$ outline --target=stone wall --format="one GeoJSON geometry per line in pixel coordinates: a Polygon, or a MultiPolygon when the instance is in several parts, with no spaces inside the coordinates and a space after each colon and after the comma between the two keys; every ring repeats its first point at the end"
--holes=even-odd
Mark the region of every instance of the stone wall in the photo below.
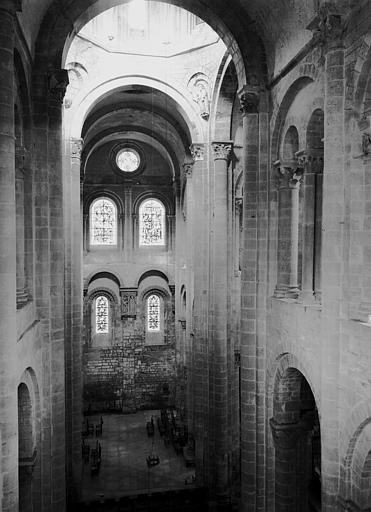
{"type": "Polygon", "coordinates": [[[175,389],[175,357],[174,342],[156,346],[146,346],[142,336],[124,338],[121,343],[105,348],[88,348],[84,354],[84,399],[85,411],[101,411],[109,409],[120,410],[124,412],[133,412],[139,409],[160,408],[164,406],[173,405],[175,389]]]}
{"type": "MultiPolygon", "coordinates": [[[[83,362],[84,388],[84,412],[112,410],[127,412],[132,412],[138,409],[157,408],[174,404],[176,387],[176,363],[174,313],[174,297],[162,292],[163,324],[160,333],[158,344],[151,344],[146,335],[146,298],[148,294],[131,288],[129,293],[124,289],[121,293],[120,301],[113,299],[115,286],[112,281],[111,292],[107,294],[110,304],[110,334],[107,342],[107,335],[95,334],[92,319],[94,312],[92,305],[94,298],[100,293],[102,280],[98,280],[85,299],[85,338],[83,362]],[[128,310],[126,301],[128,293],[133,297],[132,304],[128,310]]],[[[151,284],[157,283],[157,294],[163,281],[148,278],[143,281],[151,288],[151,284]]],[[[110,278],[103,281],[106,285],[105,291],[110,289],[110,278]]]]}

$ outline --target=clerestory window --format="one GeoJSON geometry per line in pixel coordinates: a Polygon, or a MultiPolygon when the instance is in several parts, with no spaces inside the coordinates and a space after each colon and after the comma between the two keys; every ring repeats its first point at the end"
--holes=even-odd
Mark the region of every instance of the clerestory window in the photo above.
{"type": "Polygon", "coordinates": [[[92,203],[90,213],[90,241],[91,245],[117,245],[117,208],[113,201],[107,198],[99,198],[92,203]]]}
{"type": "Polygon", "coordinates": [[[139,209],[139,244],[143,246],[160,246],[165,244],[165,209],[162,203],[155,199],[148,199],[142,203],[139,209]]]}

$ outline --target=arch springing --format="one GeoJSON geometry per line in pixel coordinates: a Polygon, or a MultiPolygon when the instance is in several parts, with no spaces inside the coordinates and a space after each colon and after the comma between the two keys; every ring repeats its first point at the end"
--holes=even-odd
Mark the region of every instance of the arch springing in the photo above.
{"type": "Polygon", "coordinates": [[[160,246],[165,244],[165,209],[163,204],[159,201],[155,199],[148,199],[142,203],[139,209],[139,244],[147,246],[160,246]]]}
{"type": "Polygon", "coordinates": [[[90,214],[90,228],[91,234],[90,243],[93,245],[116,245],[117,241],[117,209],[113,201],[107,198],[100,198],[92,203],[90,214]]]}

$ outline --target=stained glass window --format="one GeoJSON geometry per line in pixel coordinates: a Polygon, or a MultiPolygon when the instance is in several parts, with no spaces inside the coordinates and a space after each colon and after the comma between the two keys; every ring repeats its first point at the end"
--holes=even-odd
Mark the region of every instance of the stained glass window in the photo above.
{"type": "Polygon", "coordinates": [[[164,245],[165,241],[165,209],[161,202],[151,199],[143,202],[139,210],[139,235],[140,245],[164,245]]]}
{"type": "Polygon", "coordinates": [[[108,334],[108,301],[107,297],[103,296],[99,296],[96,300],[96,334],[108,334]]]}
{"type": "Polygon", "coordinates": [[[158,295],[150,295],[147,300],[147,327],[148,331],[160,331],[160,299],[158,295]]]}
{"type": "Polygon", "coordinates": [[[125,172],[132,172],[136,171],[139,167],[140,163],[140,159],[139,155],[135,150],[131,149],[123,149],[117,153],[116,160],[117,165],[119,169],[125,172]]]}
{"type": "Polygon", "coordinates": [[[95,201],[91,208],[90,226],[91,230],[91,245],[116,245],[117,222],[116,219],[117,217],[115,204],[111,200],[104,198],[95,201]]]}

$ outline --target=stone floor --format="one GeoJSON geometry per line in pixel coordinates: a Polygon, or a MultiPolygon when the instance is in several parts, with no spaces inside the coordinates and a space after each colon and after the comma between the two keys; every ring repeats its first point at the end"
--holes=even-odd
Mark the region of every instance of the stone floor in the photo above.
{"type": "MultiPolygon", "coordinates": [[[[95,448],[96,438],[100,441],[102,452],[101,456],[102,460],[99,473],[92,476],[90,463],[83,464],[82,501],[95,500],[101,498],[115,498],[126,495],[150,492],[160,490],[190,488],[194,486],[185,482],[191,482],[195,470],[185,467],[185,463],[182,455],[176,455],[173,446],[165,446],[156,426],[154,438],[147,437],[146,422],[160,415],[160,411],[142,411],[135,414],[121,415],[117,414],[103,415],[103,434],[101,438],[90,436],[85,440],[85,444],[89,444],[91,448],[95,448]],[[147,468],[146,458],[151,452],[153,439],[154,441],[154,449],[160,458],[160,464],[150,469],[147,468]]],[[[100,416],[89,416],[89,423],[98,424],[100,420],[100,416]]]]}

